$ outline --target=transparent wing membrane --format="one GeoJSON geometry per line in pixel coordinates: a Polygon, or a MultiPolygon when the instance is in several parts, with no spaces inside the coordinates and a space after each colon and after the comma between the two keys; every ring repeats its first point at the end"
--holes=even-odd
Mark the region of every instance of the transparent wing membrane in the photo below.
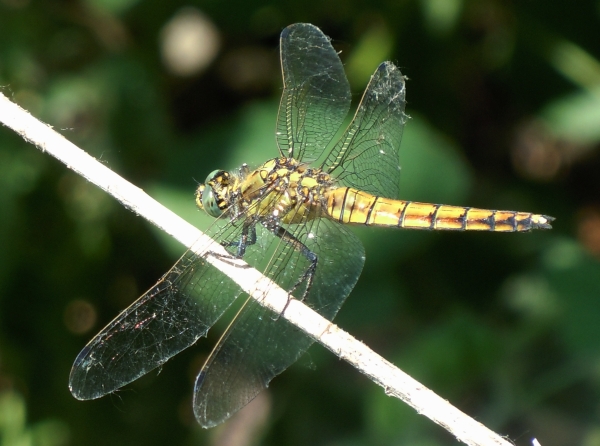
{"type": "Polygon", "coordinates": [[[399,165],[399,151],[404,125],[408,117],[404,114],[405,104],[405,79],[398,68],[390,62],[383,62],[377,69],[371,78],[354,117],[348,128],[329,154],[323,166],[341,183],[370,193],[374,195],[395,198],[399,195],[400,170],[399,165]]]}
{"type": "Polygon", "coordinates": [[[282,156],[289,156],[305,162],[311,162],[317,159],[323,152],[341,126],[348,112],[351,101],[350,88],[341,62],[329,39],[316,27],[310,24],[295,24],[282,31],[280,44],[282,73],[284,86],[278,115],[276,139],[282,156]]]}
{"type": "MultiPolygon", "coordinates": [[[[282,317],[274,314],[250,298],[214,350],[197,379],[194,394],[194,411],[201,425],[209,427],[220,423],[249,402],[277,375],[284,371],[302,355],[314,341],[282,317]]],[[[357,281],[364,263],[364,251],[361,243],[352,233],[334,222],[326,219],[318,219],[311,225],[298,225],[293,235],[318,257],[318,265],[310,291],[303,302],[326,318],[332,319],[338,311],[357,281]]],[[[276,242],[278,246],[271,265],[264,272],[285,289],[291,289],[309,265],[303,255],[286,244],[276,242]],[[282,270],[280,261],[287,266],[282,270]]]]}
{"type": "Polygon", "coordinates": [[[239,287],[216,269],[194,254],[188,251],[166,275],[151,289],[124,311],[101,331],[82,351],[76,359],[70,375],[69,386],[74,396],[80,399],[94,399],[111,392],[131,382],[164,363],[170,358],[195,342],[214,324],[240,293],[239,287]]]}

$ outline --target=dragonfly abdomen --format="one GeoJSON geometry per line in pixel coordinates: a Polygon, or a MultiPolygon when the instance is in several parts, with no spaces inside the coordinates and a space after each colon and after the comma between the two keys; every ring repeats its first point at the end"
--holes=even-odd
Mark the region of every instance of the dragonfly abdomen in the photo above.
{"type": "Polygon", "coordinates": [[[550,229],[553,218],[543,215],[512,211],[499,211],[465,207],[414,202],[377,197],[353,188],[343,187],[331,191],[328,196],[327,212],[332,218],[341,223],[405,228],[411,229],[475,231],[516,232],[529,231],[533,229],[550,229]]]}

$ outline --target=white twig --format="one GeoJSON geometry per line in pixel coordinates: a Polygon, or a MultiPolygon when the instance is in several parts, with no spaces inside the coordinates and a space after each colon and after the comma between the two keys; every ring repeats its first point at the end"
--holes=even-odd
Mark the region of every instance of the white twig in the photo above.
{"type": "MultiPolygon", "coordinates": [[[[397,397],[450,432],[459,440],[468,445],[489,446],[512,446],[511,443],[463,413],[342,330],[294,298],[288,303],[288,294],[251,267],[239,268],[244,262],[232,263],[227,253],[222,252],[229,259],[225,262],[219,260],[218,256],[207,256],[207,260],[226,274],[244,290],[263,305],[284,317],[337,355],[351,364],[383,388],[388,395],[397,397]]],[[[110,194],[137,214],[145,218],[200,255],[204,254],[208,245],[213,253],[220,247],[197,229],[151,198],[140,189],[129,183],[46,125],[0,94],[0,122],[12,129],[25,139],[61,161],[68,167],[110,194]]]]}

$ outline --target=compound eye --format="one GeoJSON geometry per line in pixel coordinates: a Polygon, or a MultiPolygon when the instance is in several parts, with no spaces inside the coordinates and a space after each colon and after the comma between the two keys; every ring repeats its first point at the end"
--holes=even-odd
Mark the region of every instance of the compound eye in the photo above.
{"type": "Polygon", "coordinates": [[[215,218],[219,217],[225,212],[226,204],[224,198],[226,194],[224,191],[222,195],[218,192],[228,190],[229,174],[222,170],[215,170],[207,176],[204,184],[200,184],[196,192],[196,202],[199,208],[203,209],[210,215],[215,218]]]}
{"type": "Polygon", "coordinates": [[[225,172],[222,170],[214,170],[208,175],[205,181],[205,185],[206,184],[215,180],[215,178],[216,178],[224,174],[225,172]]]}
{"type": "Polygon", "coordinates": [[[213,189],[210,185],[206,185],[202,191],[201,203],[204,210],[211,216],[216,218],[220,216],[223,212],[223,210],[219,208],[215,194],[213,189]]]}

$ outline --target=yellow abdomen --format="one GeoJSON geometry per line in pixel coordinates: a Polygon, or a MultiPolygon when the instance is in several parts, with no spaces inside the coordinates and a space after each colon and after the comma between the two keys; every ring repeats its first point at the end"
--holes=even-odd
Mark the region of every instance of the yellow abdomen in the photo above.
{"type": "Polygon", "coordinates": [[[327,199],[327,211],[330,216],[341,223],[350,224],[358,224],[415,229],[439,230],[515,232],[528,231],[535,229],[550,229],[553,218],[544,215],[510,211],[498,211],[456,206],[422,203],[377,197],[353,188],[342,187],[329,191],[327,199]]]}

